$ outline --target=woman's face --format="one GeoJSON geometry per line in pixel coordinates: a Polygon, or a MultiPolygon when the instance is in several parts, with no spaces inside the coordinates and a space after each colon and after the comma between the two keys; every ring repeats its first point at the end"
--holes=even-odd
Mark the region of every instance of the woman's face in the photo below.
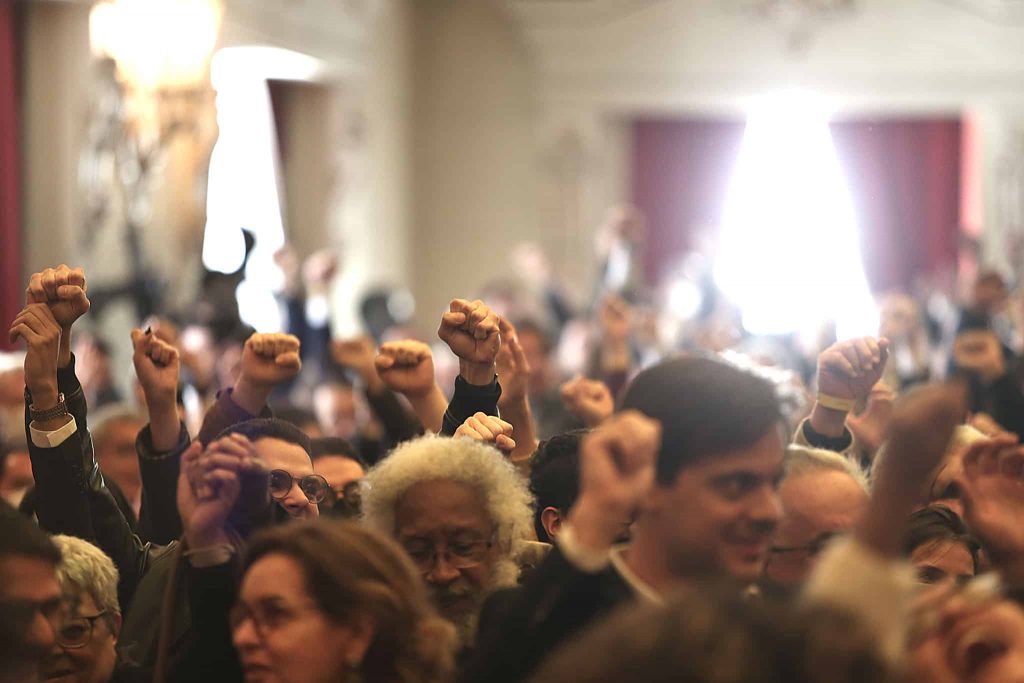
{"type": "Polygon", "coordinates": [[[974,559],[966,544],[953,540],[937,539],[918,546],[911,554],[910,560],[915,569],[920,583],[929,585],[946,584],[951,581],[961,585],[975,576],[974,559]]]}
{"type": "Polygon", "coordinates": [[[959,596],[950,600],[939,614],[938,627],[911,650],[912,680],[916,683],[1024,683],[1024,611],[1014,603],[1003,599],[974,607],[959,596]]]}
{"type": "Polygon", "coordinates": [[[239,655],[247,683],[335,683],[346,680],[346,669],[357,668],[370,641],[367,630],[341,625],[327,618],[307,590],[304,570],[293,558],[278,554],[270,554],[258,560],[249,568],[242,581],[238,604],[232,614],[233,641],[239,655]]]}

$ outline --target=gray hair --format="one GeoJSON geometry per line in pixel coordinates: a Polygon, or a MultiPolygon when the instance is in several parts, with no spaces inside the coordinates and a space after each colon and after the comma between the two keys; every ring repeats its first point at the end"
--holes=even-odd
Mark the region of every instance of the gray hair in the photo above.
{"type": "Polygon", "coordinates": [[[433,480],[450,480],[470,486],[482,495],[488,513],[496,529],[495,541],[503,556],[496,570],[495,580],[498,585],[514,585],[519,570],[514,560],[524,543],[532,537],[532,498],[525,481],[508,461],[494,448],[481,442],[466,438],[450,438],[428,435],[400,445],[385,459],[370,470],[362,484],[362,507],[364,523],[392,537],[395,533],[395,512],[402,495],[416,483],[433,480]]]}
{"type": "Polygon", "coordinates": [[[62,589],[66,593],[86,592],[93,600],[99,609],[107,612],[107,622],[112,625],[114,616],[120,614],[117,590],[119,576],[118,571],[112,560],[104,552],[94,545],[79,538],[66,535],[57,535],[52,539],[61,552],[62,558],[56,569],[57,577],[62,589]]]}
{"type": "Polygon", "coordinates": [[[824,471],[833,471],[845,474],[854,480],[865,492],[869,491],[868,477],[862,468],[857,464],[843,455],[834,451],[792,445],[787,448],[784,461],[784,471],[783,480],[794,478],[808,474],[824,471]]]}

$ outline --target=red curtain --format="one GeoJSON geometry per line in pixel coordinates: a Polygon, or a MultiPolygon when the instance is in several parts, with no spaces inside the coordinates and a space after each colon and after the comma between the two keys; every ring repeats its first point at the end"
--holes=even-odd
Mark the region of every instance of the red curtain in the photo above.
{"type": "MultiPolygon", "coordinates": [[[[831,126],[843,173],[850,188],[860,230],[862,257],[870,286],[875,292],[909,287],[917,276],[953,267],[956,262],[959,223],[960,123],[958,119],[839,121],[831,126]]],[[[634,203],[648,215],[649,229],[646,257],[647,271],[652,282],[660,282],[698,238],[697,230],[720,223],[728,185],[739,152],[744,126],[743,122],[716,120],[637,120],[633,126],[632,187],[634,203]]]]}
{"type": "MultiPolygon", "coordinates": [[[[20,160],[18,144],[16,65],[15,22],[13,3],[8,0],[0,0],[0,329],[6,330],[8,324],[20,309],[23,300],[21,280],[21,235],[19,199],[20,195],[19,184],[20,160]]],[[[8,348],[6,334],[0,334],[0,348],[8,348]]]]}
{"type": "Polygon", "coordinates": [[[959,119],[912,119],[836,122],[831,127],[838,156],[851,193],[861,237],[862,259],[869,284],[875,293],[898,289],[909,290],[917,277],[955,268],[960,222],[961,123],[959,119]]]}

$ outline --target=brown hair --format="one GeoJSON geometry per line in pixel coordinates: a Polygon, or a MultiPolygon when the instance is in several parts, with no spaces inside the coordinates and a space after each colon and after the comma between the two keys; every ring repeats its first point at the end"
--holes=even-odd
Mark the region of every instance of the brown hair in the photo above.
{"type": "Polygon", "coordinates": [[[436,615],[420,578],[410,561],[396,543],[376,532],[349,521],[312,520],[293,523],[260,532],[251,542],[243,567],[243,573],[262,557],[279,553],[293,559],[303,568],[307,590],[327,618],[338,623],[350,623],[355,616],[369,616],[375,624],[375,633],[360,668],[363,679],[370,683],[439,683],[450,680],[454,665],[455,631],[450,624],[436,615]]]}

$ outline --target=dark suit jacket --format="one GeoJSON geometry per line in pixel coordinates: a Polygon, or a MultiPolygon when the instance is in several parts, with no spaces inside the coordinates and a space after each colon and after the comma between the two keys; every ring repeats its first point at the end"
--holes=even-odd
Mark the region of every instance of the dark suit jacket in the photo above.
{"type": "Polygon", "coordinates": [[[485,604],[481,614],[476,644],[463,669],[460,679],[461,683],[511,683],[525,680],[547,655],[563,642],[617,607],[634,599],[634,592],[612,566],[596,574],[584,572],[573,566],[556,546],[521,587],[497,592],[485,604]]]}

